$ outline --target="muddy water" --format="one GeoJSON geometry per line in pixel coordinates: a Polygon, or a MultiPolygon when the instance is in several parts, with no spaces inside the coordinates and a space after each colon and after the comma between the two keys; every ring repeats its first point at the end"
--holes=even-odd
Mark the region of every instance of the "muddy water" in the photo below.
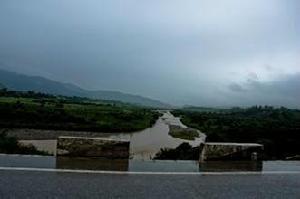
{"type": "Polygon", "coordinates": [[[201,142],[203,142],[205,138],[205,135],[201,134],[201,136],[193,141],[185,140],[177,138],[174,138],[169,135],[169,125],[176,125],[181,127],[186,128],[181,122],[179,118],[174,117],[170,112],[166,112],[162,117],[158,119],[154,126],[151,128],[146,129],[142,131],[130,134],[113,134],[108,136],[109,138],[126,139],[130,140],[131,152],[133,159],[145,159],[145,160],[153,158],[157,152],[159,152],[161,148],[175,148],[184,142],[188,142],[193,146],[199,146],[201,142]]]}
{"type": "MultiPolygon", "coordinates": [[[[162,117],[158,119],[153,127],[138,132],[130,133],[125,133],[103,134],[99,134],[99,137],[130,140],[130,151],[132,159],[137,159],[148,160],[153,158],[157,152],[159,152],[161,148],[174,148],[184,142],[187,142],[193,146],[199,146],[205,139],[205,135],[200,132],[200,137],[192,141],[174,138],[169,135],[169,125],[181,126],[182,128],[186,128],[186,126],[182,124],[179,118],[175,117],[169,112],[165,112],[162,117]]],[[[22,142],[27,144],[31,143],[41,150],[47,151],[54,154],[55,152],[56,140],[27,140],[22,142]]]]}
{"type": "Polygon", "coordinates": [[[57,141],[55,140],[21,140],[20,142],[25,145],[30,145],[30,144],[36,147],[38,150],[47,152],[48,153],[52,155],[56,154],[56,147],[57,141]]]}

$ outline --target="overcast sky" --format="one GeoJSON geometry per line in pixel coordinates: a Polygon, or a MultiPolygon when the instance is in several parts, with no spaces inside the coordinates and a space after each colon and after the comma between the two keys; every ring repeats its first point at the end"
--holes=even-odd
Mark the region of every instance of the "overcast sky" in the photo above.
{"type": "Polygon", "coordinates": [[[0,68],[32,75],[38,75],[60,81],[74,83],[86,89],[116,90],[150,97],[178,105],[223,106],[253,105],[257,104],[282,105],[300,108],[300,1],[295,0],[150,0],[27,0],[0,0],[0,68]]]}

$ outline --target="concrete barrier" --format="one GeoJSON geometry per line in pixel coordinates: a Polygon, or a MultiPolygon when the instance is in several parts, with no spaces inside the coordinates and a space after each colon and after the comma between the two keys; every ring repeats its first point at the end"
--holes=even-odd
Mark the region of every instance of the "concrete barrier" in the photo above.
{"type": "Polygon", "coordinates": [[[219,160],[258,160],[262,158],[263,147],[264,146],[259,144],[253,143],[212,143],[206,142],[208,143],[204,143],[204,145],[201,151],[200,152],[200,162],[214,160],[214,161],[219,160]]]}
{"type": "Polygon", "coordinates": [[[129,153],[130,143],[129,141],[97,138],[74,137],[59,137],[57,140],[57,156],[61,156],[82,157],[97,157],[114,158],[112,159],[121,158],[129,158],[129,153]]]}

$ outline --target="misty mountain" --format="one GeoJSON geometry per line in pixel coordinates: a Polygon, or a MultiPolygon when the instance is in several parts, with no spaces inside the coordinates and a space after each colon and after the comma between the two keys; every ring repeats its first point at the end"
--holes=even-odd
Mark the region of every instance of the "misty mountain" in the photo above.
{"type": "Polygon", "coordinates": [[[83,89],[73,84],[60,82],[51,80],[43,77],[35,76],[29,76],[13,72],[6,71],[4,70],[0,70],[0,88],[4,87],[11,90],[24,91],[31,91],[42,92],[56,95],[73,96],[86,97],[94,99],[107,100],[122,101],[120,102],[130,103],[138,105],[162,108],[170,107],[171,106],[160,101],[136,95],[129,94],[116,91],[92,91],[83,89]]]}

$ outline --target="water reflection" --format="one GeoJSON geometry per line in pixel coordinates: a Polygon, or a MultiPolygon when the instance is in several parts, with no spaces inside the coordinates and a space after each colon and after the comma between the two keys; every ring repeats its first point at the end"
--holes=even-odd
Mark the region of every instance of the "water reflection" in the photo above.
{"type": "Polygon", "coordinates": [[[206,162],[199,165],[197,161],[182,161],[160,160],[149,160],[145,161],[141,160],[114,160],[94,158],[73,158],[61,157],[57,158],[53,156],[41,156],[19,155],[0,155],[0,167],[11,167],[34,168],[56,168],[65,169],[88,170],[122,171],[143,172],[216,172],[243,171],[247,172],[260,171],[300,171],[300,161],[268,161],[258,162],[252,161],[238,162],[240,161],[230,162],[222,161],[206,162]]]}
{"type": "Polygon", "coordinates": [[[91,170],[114,171],[120,171],[149,172],[238,172],[242,171],[255,172],[263,170],[263,162],[259,161],[211,161],[198,164],[198,161],[174,161],[168,160],[160,161],[162,160],[156,161],[155,160],[149,161],[119,159],[93,158],[85,158],[63,157],[56,157],[56,168],[60,169],[83,170],[91,170]]]}
{"type": "Polygon", "coordinates": [[[56,157],[56,169],[81,170],[89,170],[112,171],[122,171],[145,172],[199,172],[198,161],[173,161],[169,160],[163,161],[157,161],[153,160],[149,161],[136,160],[118,159],[94,158],[85,158],[63,157],[56,157]]]}
{"type": "Polygon", "coordinates": [[[129,171],[140,172],[199,172],[199,170],[198,161],[185,161],[179,160],[181,161],[167,160],[149,160],[145,161],[139,160],[130,160],[129,165],[129,171]]]}
{"type": "Polygon", "coordinates": [[[116,159],[96,158],[83,158],[75,157],[57,157],[56,160],[56,168],[61,169],[82,170],[93,170],[114,171],[128,171],[129,161],[128,159],[116,159]]]}
{"type": "Polygon", "coordinates": [[[263,162],[261,161],[206,161],[208,162],[203,162],[199,163],[199,171],[202,172],[231,172],[236,171],[234,172],[245,171],[249,171],[247,172],[254,171],[262,171],[263,169],[263,162]]]}
{"type": "Polygon", "coordinates": [[[12,155],[0,154],[0,167],[14,167],[33,168],[55,168],[56,160],[54,156],[42,156],[22,155],[12,155]]]}

